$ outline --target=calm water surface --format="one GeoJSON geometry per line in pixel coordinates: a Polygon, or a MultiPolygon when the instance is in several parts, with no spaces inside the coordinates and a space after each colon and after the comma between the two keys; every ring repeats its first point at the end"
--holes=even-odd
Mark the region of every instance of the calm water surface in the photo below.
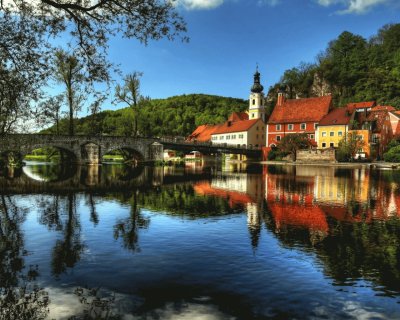
{"type": "Polygon", "coordinates": [[[120,165],[67,168],[41,163],[30,163],[21,170],[1,172],[0,182],[0,319],[305,319],[400,319],[400,172],[354,168],[295,166],[247,166],[203,167],[199,165],[183,168],[139,168],[133,170],[120,165]]]}

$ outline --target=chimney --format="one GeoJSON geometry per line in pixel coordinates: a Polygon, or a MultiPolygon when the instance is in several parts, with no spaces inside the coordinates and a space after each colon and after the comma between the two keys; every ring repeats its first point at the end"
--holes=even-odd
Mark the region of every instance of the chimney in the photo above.
{"type": "Polygon", "coordinates": [[[284,97],[284,93],[281,91],[278,93],[277,106],[282,106],[284,102],[285,98],[284,97]]]}

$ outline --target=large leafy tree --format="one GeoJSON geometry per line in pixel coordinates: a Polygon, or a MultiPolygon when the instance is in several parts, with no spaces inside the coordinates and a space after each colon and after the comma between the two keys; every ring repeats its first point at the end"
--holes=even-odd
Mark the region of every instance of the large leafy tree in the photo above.
{"type": "MultiPolygon", "coordinates": [[[[53,50],[59,43],[58,38],[68,39],[68,43],[63,41],[64,48],[69,48],[81,65],[85,66],[90,78],[109,82],[111,66],[107,59],[108,40],[117,34],[129,39],[137,39],[145,44],[152,39],[157,40],[163,38],[173,39],[185,32],[186,28],[185,22],[177,12],[172,1],[164,0],[139,0],[135,1],[113,0],[0,0],[0,59],[2,67],[7,66],[8,71],[18,74],[26,89],[30,89],[37,94],[52,72],[48,67],[54,55],[53,50]]],[[[0,71],[0,81],[7,84],[7,77],[0,71]]],[[[182,39],[187,40],[183,35],[182,39]]]]}

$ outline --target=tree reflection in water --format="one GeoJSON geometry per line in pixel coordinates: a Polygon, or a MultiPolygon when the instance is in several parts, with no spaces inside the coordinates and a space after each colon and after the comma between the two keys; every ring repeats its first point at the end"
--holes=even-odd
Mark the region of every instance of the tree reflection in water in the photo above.
{"type": "Polygon", "coordinates": [[[68,193],[66,200],[67,203],[62,207],[66,207],[66,219],[62,224],[62,230],[64,238],[61,240],[57,240],[52,253],[52,273],[57,276],[67,271],[67,268],[73,268],[80,259],[81,254],[84,250],[84,246],[81,242],[81,237],[80,233],[81,229],[79,216],[76,209],[76,195],[73,193],[68,193]]]}
{"type": "Polygon", "coordinates": [[[24,320],[37,319],[44,319],[49,312],[48,307],[49,300],[47,292],[33,284],[33,282],[39,274],[37,267],[30,267],[26,274],[23,273],[24,267],[24,261],[23,256],[27,254],[24,249],[24,245],[23,234],[20,228],[26,218],[27,210],[16,205],[10,196],[1,195],[0,210],[0,319],[20,319],[24,320]]]}
{"type": "Polygon", "coordinates": [[[123,244],[124,247],[134,252],[140,252],[140,248],[138,242],[138,234],[140,229],[147,229],[150,223],[150,219],[142,216],[140,207],[138,205],[137,192],[139,191],[134,191],[130,200],[131,207],[130,208],[130,216],[127,218],[118,220],[114,228],[114,238],[117,239],[122,238],[123,244]]]}

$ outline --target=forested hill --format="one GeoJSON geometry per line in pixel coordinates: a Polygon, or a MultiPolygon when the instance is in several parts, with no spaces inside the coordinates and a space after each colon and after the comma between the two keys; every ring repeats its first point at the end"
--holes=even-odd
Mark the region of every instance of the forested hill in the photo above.
{"type": "Polygon", "coordinates": [[[270,88],[268,96],[271,104],[273,105],[280,86],[285,89],[288,98],[319,96],[329,93],[333,95],[335,106],[342,106],[349,102],[354,102],[375,100],[380,104],[393,106],[400,110],[400,24],[391,24],[379,29],[376,35],[368,39],[346,31],[329,43],[325,51],[316,56],[315,63],[302,63],[297,67],[285,71],[279,83],[270,88]]]}
{"type": "MultiPolygon", "coordinates": [[[[200,94],[190,94],[161,99],[148,100],[141,104],[138,120],[138,128],[141,136],[188,136],[198,125],[205,124],[212,124],[224,122],[231,113],[235,111],[245,111],[248,107],[248,102],[242,99],[200,94]]],[[[97,114],[75,120],[76,134],[95,134],[118,135],[132,135],[133,130],[133,111],[129,108],[125,108],[114,111],[104,111],[97,114]]],[[[68,130],[68,120],[62,120],[59,125],[61,134],[67,134],[68,130]]],[[[43,131],[47,133],[56,133],[56,128],[54,126],[43,131]]]]}

